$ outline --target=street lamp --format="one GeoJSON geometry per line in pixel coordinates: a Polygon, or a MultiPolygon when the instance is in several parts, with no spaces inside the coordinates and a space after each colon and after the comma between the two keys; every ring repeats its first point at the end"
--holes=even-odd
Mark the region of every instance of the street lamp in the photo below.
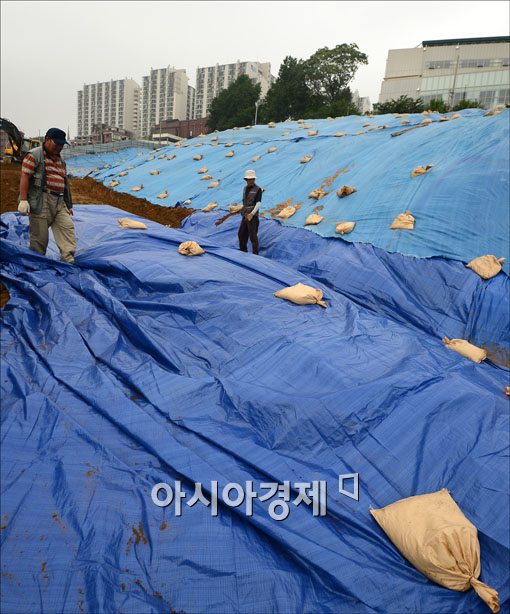
{"type": "Polygon", "coordinates": [[[257,123],[257,117],[259,102],[258,99],[255,103],[255,112],[254,125],[258,124],[257,123]]]}

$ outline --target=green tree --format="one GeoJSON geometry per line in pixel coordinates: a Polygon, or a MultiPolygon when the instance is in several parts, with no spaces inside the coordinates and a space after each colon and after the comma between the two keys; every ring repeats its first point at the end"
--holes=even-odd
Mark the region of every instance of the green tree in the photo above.
{"type": "Polygon", "coordinates": [[[241,126],[252,124],[255,112],[255,102],[259,100],[261,88],[259,84],[254,84],[247,75],[241,75],[227,88],[221,91],[219,95],[212,100],[207,123],[208,128],[212,131],[217,129],[221,131],[237,126],[241,126]]]}
{"type": "Polygon", "coordinates": [[[357,70],[361,64],[368,64],[368,56],[361,52],[356,44],[347,44],[343,43],[331,49],[324,47],[319,49],[304,62],[306,82],[312,93],[325,104],[330,104],[340,99],[343,92],[353,78],[357,70]]]}
{"type": "Polygon", "coordinates": [[[260,117],[262,121],[282,121],[290,117],[296,119],[304,115],[307,109],[311,106],[312,98],[311,93],[306,83],[304,66],[304,62],[291,56],[287,56],[280,67],[278,77],[267,92],[265,99],[260,109],[260,117]]]}
{"type": "Polygon", "coordinates": [[[439,113],[446,113],[448,109],[447,106],[446,102],[445,102],[440,98],[438,99],[431,99],[427,106],[427,110],[435,111],[439,113]]]}
{"type": "Polygon", "coordinates": [[[403,95],[396,99],[392,99],[383,103],[375,103],[373,106],[374,110],[374,114],[401,113],[419,113],[424,110],[422,98],[414,99],[404,95],[403,95]]]}
{"type": "Polygon", "coordinates": [[[476,108],[483,108],[481,104],[477,101],[473,100],[461,100],[453,107],[452,111],[457,111],[465,109],[476,108]]]}

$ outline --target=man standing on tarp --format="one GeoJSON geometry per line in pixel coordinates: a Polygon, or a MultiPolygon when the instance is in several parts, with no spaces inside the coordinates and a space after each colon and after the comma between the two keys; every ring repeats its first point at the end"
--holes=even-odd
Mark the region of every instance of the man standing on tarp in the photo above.
{"type": "Polygon", "coordinates": [[[76,250],[76,239],[74,225],[71,218],[73,214],[71,194],[66,172],[66,165],[60,155],[63,146],[67,143],[65,132],[57,128],[52,128],[47,131],[43,145],[30,150],[24,158],[21,171],[18,212],[29,216],[30,249],[45,256],[49,238],[49,228],[51,227],[58,248],[63,261],[73,264],[76,250]]]}
{"type": "Polygon", "coordinates": [[[256,175],[254,170],[246,170],[244,177],[246,184],[243,193],[243,197],[241,214],[242,220],[238,231],[239,247],[241,251],[247,252],[248,238],[251,240],[253,254],[259,254],[258,232],[259,222],[259,211],[262,195],[262,190],[259,186],[255,184],[256,175]]]}

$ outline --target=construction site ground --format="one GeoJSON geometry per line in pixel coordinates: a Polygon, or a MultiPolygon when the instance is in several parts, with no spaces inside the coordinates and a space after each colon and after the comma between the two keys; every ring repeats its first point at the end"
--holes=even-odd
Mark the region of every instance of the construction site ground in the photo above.
{"type": "MultiPolygon", "coordinates": [[[[194,210],[180,207],[171,208],[152,204],[146,200],[126,194],[116,192],[90,178],[75,178],[70,180],[74,205],[109,205],[133,214],[167,226],[179,228],[182,220],[193,212],[194,210]]],[[[16,163],[1,163],[0,168],[1,189],[0,194],[0,214],[17,210],[18,202],[19,186],[21,165],[16,163]]],[[[0,283],[0,307],[4,307],[10,296],[4,286],[0,283]]]]}

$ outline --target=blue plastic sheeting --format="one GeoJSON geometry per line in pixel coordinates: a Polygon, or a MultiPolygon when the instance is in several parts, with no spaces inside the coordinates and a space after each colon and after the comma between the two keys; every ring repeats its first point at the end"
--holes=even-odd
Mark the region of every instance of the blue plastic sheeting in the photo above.
{"type": "Polygon", "coordinates": [[[152,150],[148,148],[127,148],[116,151],[96,153],[97,154],[85,154],[66,158],[66,165],[68,174],[73,177],[82,178],[98,170],[117,166],[125,163],[133,159],[138,161],[140,156],[144,156],[150,153],[152,150]]]}
{"type": "Polygon", "coordinates": [[[119,178],[117,174],[133,164],[129,161],[97,173],[93,177],[108,184],[114,177],[121,183],[114,190],[131,193],[132,187],[144,186],[137,195],[162,206],[180,205],[189,199],[193,208],[200,209],[215,201],[223,209],[241,200],[244,170],[256,169],[259,185],[265,189],[261,210],[267,211],[285,203],[301,207],[284,225],[303,227],[306,217],[318,207],[324,220],[310,230],[324,237],[335,237],[335,225],[342,220],[358,223],[346,240],[358,243],[370,243],[387,251],[422,257],[441,256],[466,262],[485,253],[507,258],[504,271],[510,273],[509,224],[509,111],[484,118],[484,110],[466,110],[456,119],[442,122],[438,113],[411,115],[403,119],[390,114],[371,118],[354,116],[329,120],[309,120],[304,130],[298,122],[283,122],[272,128],[264,126],[229,131],[192,139],[177,147],[173,145],[151,154],[126,176],[119,178]],[[414,231],[391,230],[389,226],[395,217],[409,209],[416,219],[414,231]],[[343,185],[354,186],[357,192],[341,200],[335,192],[343,185]],[[198,171],[202,166],[220,185],[208,189],[211,180],[204,181],[198,171]],[[329,193],[318,201],[308,198],[309,193],[322,186],[329,193]],[[411,177],[412,169],[429,164],[434,165],[426,175],[411,177]],[[306,165],[299,162],[306,154],[313,157],[306,165]],[[156,198],[166,190],[170,193],[165,200],[156,198]],[[432,120],[432,124],[418,127],[424,119],[432,120]],[[393,137],[394,133],[411,128],[409,132],[393,137]],[[319,133],[308,137],[309,127],[319,133]],[[236,152],[232,158],[225,157],[230,150],[236,152]],[[192,160],[198,153],[204,157],[198,161],[192,160]],[[257,162],[251,162],[254,155],[262,156],[257,162]],[[167,160],[168,154],[175,154],[175,159],[167,160]],[[273,145],[277,151],[267,153],[273,145]],[[157,170],[160,175],[149,175],[157,170]]]}
{"type": "MultiPolygon", "coordinates": [[[[259,232],[260,254],[289,266],[326,285],[367,309],[435,337],[461,338],[486,348],[492,361],[503,368],[510,368],[510,279],[503,272],[489,280],[484,280],[461,263],[440,258],[420,259],[389,253],[370,245],[350,243],[342,240],[324,239],[304,229],[286,228],[272,220],[261,219],[259,232]]],[[[238,245],[237,231],[240,221],[240,215],[226,217],[220,213],[205,213],[198,212],[183,220],[182,228],[200,242],[205,238],[235,249],[238,245]]]]}
{"type": "MultiPolygon", "coordinates": [[[[468,518],[479,528],[483,580],[499,591],[504,612],[510,604],[509,571],[508,424],[509,404],[503,393],[508,373],[490,363],[475,364],[445,348],[436,336],[368,308],[326,283],[328,270],[308,275],[288,264],[225,247],[216,237],[199,239],[207,253],[190,259],[177,253],[178,244],[197,235],[147,222],[148,231],[121,230],[116,224],[120,211],[107,207],[75,207],[79,249],[75,267],[28,251],[26,224],[16,213],[2,216],[2,278],[12,295],[2,315],[2,612],[92,611],[97,612],[333,612],[487,612],[474,591],[459,593],[434,585],[402,558],[368,512],[407,496],[448,488],[468,518]],[[203,484],[206,497],[214,480],[220,484],[250,482],[261,493],[260,482],[291,483],[290,517],[281,522],[271,519],[268,501],[253,500],[253,516],[220,501],[217,518],[201,503],[188,507],[196,482],[203,484]],[[274,298],[272,292],[299,281],[323,289],[329,307],[299,306],[274,298]],[[315,517],[310,506],[295,506],[296,482],[328,481],[327,516],[315,517]],[[155,483],[181,481],[185,496],[181,517],[176,517],[174,504],[160,509],[149,497],[155,483]],[[360,473],[359,502],[339,493],[338,475],[360,473]]],[[[368,303],[384,262],[367,252],[364,276],[368,303]]],[[[410,315],[415,298],[403,282],[400,289],[410,315]]],[[[450,280],[467,273],[461,267],[445,274],[450,280]]]]}

